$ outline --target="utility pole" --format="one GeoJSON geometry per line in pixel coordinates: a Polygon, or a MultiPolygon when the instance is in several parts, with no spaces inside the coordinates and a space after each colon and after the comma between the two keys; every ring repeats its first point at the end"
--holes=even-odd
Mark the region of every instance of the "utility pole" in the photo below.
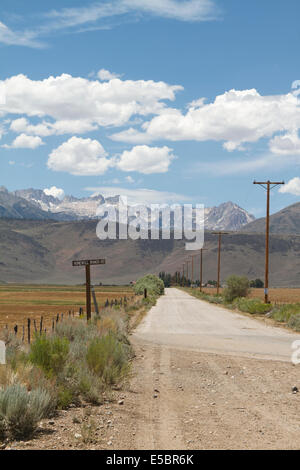
{"type": "Polygon", "coordinates": [[[213,234],[218,235],[218,270],[217,289],[217,295],[219,295],[220,283],[220,279],[221,261],[221,243],[222,235],[225,235],[230,233],[228,232],[213,232],[213,234]]]}
{"type": "Polygon", "coordinates": [[[182,266],[183,266],[183,271],[182,284],[183,288],[185,285],[185,281],[184,274],[185,276],[184,269],[184,262],[182,266]]]}
{"type": "Polygon", "coordinates": [[[194,257],[197,255],[191,255],[191,285],[193,285],[194,271],[194,257]]]}
{"type": "Polygon", "coordinates": [[[206,250],[206,249],[201,248],[200,251],[200,292],[202,292],[203,276],[203,250],[207,251],[206,250]]]}
{"type": "Polygon", "coordinates": [[[189,262],[187,259],[186,263],[187,269],[187,287],[189,287],[189,284],[188,286],[189,282],[189,273],[188,268],[189,262]]]}
{"type": "Polygon", "coordinates": [[[265,248],[265,281],[264,290],[265,304],[269,303],[269,291],[268,293],[269,285],[269,236],[270,220],[269,222],[270,216],[270,191],[277,186],[285,184],[285,181],[279,182],[272,182],[269,180],[265,182],[258,182],[254,181],[253,184],[259,185],[263,187],[267,192],[267,199],[266,222],[266,232],[265,237],[266,235],[265,248]]]}

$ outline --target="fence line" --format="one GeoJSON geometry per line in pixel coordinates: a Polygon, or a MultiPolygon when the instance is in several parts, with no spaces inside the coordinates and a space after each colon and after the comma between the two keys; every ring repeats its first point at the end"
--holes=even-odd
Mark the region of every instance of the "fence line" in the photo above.
{"type": "MultiPolygon", "coordinates": [[[[37,323],[35,317],[32,322],[30,316],[27,320],[27,329],[24,325],[21,325],[22,331],[22,342],[25,343],[25,335],[27,332],[27,343],[30,344],[32,337],[32,324],[33,326],[34,332],[36,335],[39,331],[40,336],[43,333],[47,334],[47,329],[44,325],[44,317],[40,316],[39,327],[37,327],[37,323]]],[[[104,308],[112,307],[117,305],[126,307],[129,299],[125,296],[118,299],[112,299],[110,302],[108,298],[104,304],[104,308]]],[[[56,317],[52,317],[51,331],[54,332],[56,326],[59,322],[64,320],[64,313],[57,313],[56,317]]],[[[19,331],[19,325],[15,324],[12,329],[13,333],[17,336],[19,331]]],[[[68,314],[68,318],[74,318],[76,315],[74,310],[69,310],[68,314]]],[[[84,315],[84,309],[80,306],[77,315],[79,317],[84,315]]],[[[2,327],[1,332],[4,330],[9,331],[8,323],[4,326],[6,327],[2,327]]],[[[135,297],[134,295],[130,297],[131,302],[135,297]]]]}

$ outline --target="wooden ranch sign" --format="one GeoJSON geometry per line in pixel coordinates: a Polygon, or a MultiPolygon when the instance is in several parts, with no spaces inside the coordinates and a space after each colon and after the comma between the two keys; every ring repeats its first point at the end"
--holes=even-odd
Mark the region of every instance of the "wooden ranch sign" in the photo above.
{"type": "Polygon", "coordinates": [[[96,265],[101,265],[106,263],[106,260],[104,259],[93,259],[91,260],[78,260],[72,261],[72,265],[75,266],[79,266],[96,265]]]}
{"type": "Polygon", "coordinates": [[[87,320],[88,322],[91,318],[91,283],[90,266],[97,265],[102,265],[106,264],[106,260],[104,259],[91,259],[87,260],[76,260],[72,261],[72,266],[85,266],[86,274],[86,304],[87,320]]]}

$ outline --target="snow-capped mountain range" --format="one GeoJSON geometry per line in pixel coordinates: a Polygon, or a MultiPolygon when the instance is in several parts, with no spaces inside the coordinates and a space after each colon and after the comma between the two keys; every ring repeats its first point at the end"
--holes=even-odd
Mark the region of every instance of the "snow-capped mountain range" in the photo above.
{"type": "MultiPolygon", "coordinates": [[[[78,198],[71,196],[66,196],[60,199],[52,195],[46,194],[44,190],[36,189],[27,189],[10,192],[4,187],[0,187],[0,217],[23,219],[36,219],[41,220],[45,219],[66,220],[98,219],[97,210],[100,205],[117,206],[120,201],[120,195],[104,198],[101,194],[83,198],[78,198]]],[[[206,230],[238,230],[247,224],[255,220],[255,217],[243,209],[233,202],[226,202],[214,207],[204,209],[204,225],[206,230]]],[[[136,208],[138,211],[138,204],[136,208]]]]}

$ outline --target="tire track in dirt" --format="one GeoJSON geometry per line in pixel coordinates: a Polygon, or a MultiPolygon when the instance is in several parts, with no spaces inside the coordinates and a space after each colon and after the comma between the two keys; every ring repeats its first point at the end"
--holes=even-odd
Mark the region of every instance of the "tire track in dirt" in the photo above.
{"type": "Polygon", "coordinates": [[[154,352],[153,348],[139,350],[136,348],[141,355],[138,365],[138,375],[134,378],[132,386],[137,389],[136,402],[137,411],[136,436],[136,448],[140,450],[147,449],[154,449],[155,447],[154,439],[155,433],[155,427],[153,396],[153,375],[152,373],[154,365],[154,352]]]}
{"type": "MultiPolygon", "coordinates": [[[[139,364],[139,376],[135,378],[138,390],[137,413],[138,419],[136,437],[136,445],[138,449],[154,449],[169,450],[181,448],[183,446],[179,422],[177,412],[178,402],[175,389],[172,384],[171,378],[170,367],[171,362],[169,349],[159,346],[155,348],[150,346],[142,349],[144,358],[139,364]]],[[[138,345],[135,350],[139,350],[138,345]]]]}

